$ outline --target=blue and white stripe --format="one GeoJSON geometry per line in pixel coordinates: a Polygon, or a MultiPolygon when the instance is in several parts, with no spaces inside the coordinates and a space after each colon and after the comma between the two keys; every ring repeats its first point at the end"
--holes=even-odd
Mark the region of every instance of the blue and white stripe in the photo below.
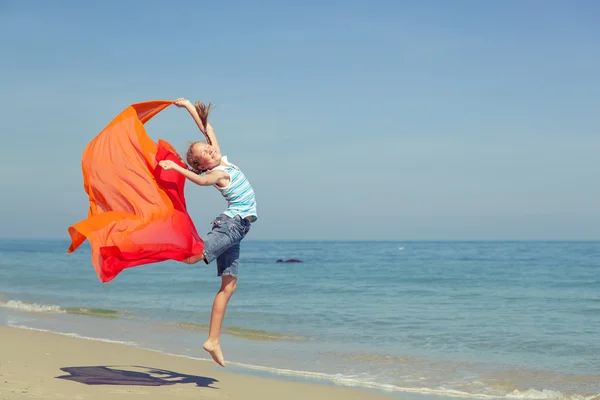
{"type": "Polygon", "coordinates": [[[241,170],[236,165],[232,164],[227,160],[227,156],[223,156],[222,159],[228,166],[218,166],[211,170],[221,170],[229,174],[230,178],[230,184],[223,188],[214,185],[221,193],[228,202],[228,208],[224,213],[232,218],[239,214],[241,218],[251,217],[252,222],[257,221],[257,210],[254,190],[241,170]]]}

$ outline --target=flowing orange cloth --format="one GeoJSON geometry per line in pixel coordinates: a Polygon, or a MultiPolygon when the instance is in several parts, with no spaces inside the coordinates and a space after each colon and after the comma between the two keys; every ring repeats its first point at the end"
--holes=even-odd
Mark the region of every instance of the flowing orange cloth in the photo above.
{"type": "Polygon", "coordinates": [[[185,167],[170,144],[162,139],[155,143],[146,133],[144,124],[161,111],[171,105],[173,101],[149,101],[130,105],[112,120],[88,145],[83,152],[82,165],[84,188],[89,197],[89,217],[67,228],[72,241],[67,253],[73,252],[88,238],[92,252],[92,263],[101,282],[107,282],[113,279],[125,268],[172,259],[180,261],[191,256],[201,254],[204,245],[187,211],[184,193],[185,177],[173,170],[166,171],[157,165],[159,161],[167,159],[172,160],[185,167]]]}

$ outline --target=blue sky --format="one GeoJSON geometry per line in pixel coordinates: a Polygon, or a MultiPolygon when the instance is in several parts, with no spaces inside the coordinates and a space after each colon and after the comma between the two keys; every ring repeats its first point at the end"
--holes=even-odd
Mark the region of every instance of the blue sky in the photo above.
{"type": "MultiPolygon", "coordinates": [[[[216,107],[211,119],[225,155],[245,171],[257,192],[259,217],[248,239],[454,240],[465,239],[600,239],[600,3],[589,1],[488,1],[454,1],[202,2],[198,1],[156,2],[0,1],[0,93],[2,158],[0,162],[0,237],[67,237],[67,227],[87,216],[87,198],[82,186],[80,164],[82,149],[120,111],[133,102],[182,97],[212,101],[216,107]]],[[[201,137],[188,113],[172,106],[146,125],[151,138],[164,138],[183,151],[187,142],[201,137]]],[[[189,210],[202,233],[226,204],[215,189],[187,186],[189,210]]]]}

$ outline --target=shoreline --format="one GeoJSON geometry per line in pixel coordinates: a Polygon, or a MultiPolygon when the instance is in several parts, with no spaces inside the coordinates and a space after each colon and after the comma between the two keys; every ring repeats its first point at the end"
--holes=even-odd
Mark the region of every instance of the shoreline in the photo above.
{"type": "MultiPolygon", "coordinates": [[[[278,367],[270,366],[268,362],[259,364],[249,364],[243,361],[228,361],[227,369],[220,368],[203,350],[190,352],[191,343],[186,341],[186,346],[175,348],[160,346],[143,339],[147,331],[147,325],[133,325],[122,330],[124,322],[135,323],[137,319],[99,318],[94,314],[88,315],[72,314],[54,311],[31,311],[15,310],[10,314],[37,315],[42,319],[35,318],[35,321],[44,323],[31,325],[34,320],[23,320],[26,326],[11,317],[7,318],[4,324],[0,324],[0,395],[4,395],[6,390],[2,384],[4,355],[6,350],[2,345],[4,341],[17,343],[28,331],[39,336],[52,347],[57,340],[52,337],[61,337],[65,340],[83,342],[81,349],[84,353],[91,342],[120,347],[126,352],[132,350],[145,352],[169,358],[171,364],[179,365],[182,359],[192,363],[200,363],[202,370],[209,368],[214,371],[248,378],[286,383],[297,383],[330,388],[343,389],[381,396],[380,399],[440,400],[469,399],[498,400],[507,398],[549,400],[561,399],[566,400],[600,400],[600,396],[596,391],[590,392],[557,391],[551,388],[547,389],[530,385],[518,387],[503,394],[489,393],[469,393],[465,391],[445,388],[418,387],[390,385],[350,374],[330,373],[319,372],[308,369],[290,369],[280,365],[278,367]],[[106,333],[112,330],[112,334],[106,335],[98,334],[102,331],[106,333]]],[[[158,329],[157,334],[173,344],[181,344],[182,337],[176,334],[177,326],[167,324],[158,329]]],[[[224,335],[231,346],[235,340],[238,351],[247,346],[243,342],[248,339],[231,337],[224,335]]],[[[292,353],[278,355],[279,362],[297,362],[296,356],[292,353]]],[[[281,352],[261,346],[267,353],[264,357],[281,352]]],[[[93,373],[102,375],[113,374],[111,370],[98,370],[93,373]]],[[[168,369],[161,366],[154,366],[145,370],[168,369]]],[[[18,389],[11,388],[10,393],[14,396],[18,389]]],[[[24,347],[21,352],[27,353],[31,347],[24,347]]],[[[18,398],[0,396],[0,400],[18,398]]],[[[350,397],[358,399],[369,399],[372,397],[350,397]]],[[[389,364],[388,372],[393,371],[393,365],[389,364]]],[[[96,365],[107,367],[106,363],[101,362],[96,365]]],[[[33,360],[30,364],[38,364],[39,360],[33,360]]],[[[79,364],[89,366],[89,360],[84,363],[79,364]]],[[[162,386],[172,383],[160,382],[162,386]]],[[[27,339],[35,343],[36,339],[27,339]]],[[[150,376],[146,371],[146,377],[150,376]]]]}
{"type": "Polygon", "coordinates": [[[59,333],[16,327],[0,326],[0,395],[7,399],[37,398],[54,399],[112,399],[130,398],[135,394],[141,394],[150,399],[177,398],[200,398],[265,400],[286,397],[299,400],[309,397],[313,400],[339,398],[361,400],[381,400],[399,397],[394,394],[378,393],[368,390],[293,380],[272,378],[227,371],[208,360],[195,359],[184,356],[172,355],[119,343],[69,336],[59,333]]]}

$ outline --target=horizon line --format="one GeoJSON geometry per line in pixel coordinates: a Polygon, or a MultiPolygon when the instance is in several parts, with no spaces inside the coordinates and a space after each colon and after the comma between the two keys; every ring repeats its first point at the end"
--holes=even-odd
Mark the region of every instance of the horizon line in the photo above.
{"type": "MultiPolygon", "coordinates": [[[[596,238],[562,239],[558,238],[550,239],[532,238],[528,239],[518,238],[489,239],[483,238],[471,239],[467,238],[457,239],[445,239],[441,238],[433,239],[409,239],[407,238],[401,239],[329,239],[309,238],[283,239],[279,238],[275,239],[256,239],[246,238],[243,242],[600,242],[600,238],[596,238]]],[[[53,237],[4,237],[0,236],[0,240],[44,240],[61,241],[70,242],[69,238],[53,237]]],[[[85,242],[89,242],[86,238],[85,242]]]]}

